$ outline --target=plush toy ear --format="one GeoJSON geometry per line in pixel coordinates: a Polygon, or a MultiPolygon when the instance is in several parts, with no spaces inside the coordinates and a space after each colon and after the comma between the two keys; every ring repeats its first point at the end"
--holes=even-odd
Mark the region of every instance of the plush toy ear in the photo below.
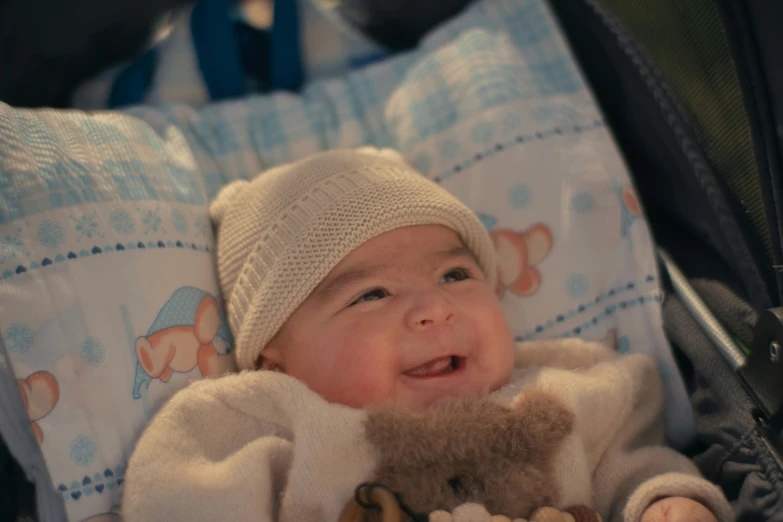
{"type": "Polygon", "coordinates": [[[575,522],[602,522],[602,517],[598,513],[591,509],[587,507],[582,505],[578,505],[569,508],[564,511],[570,514],[573,518],[575,522]]]}
{"type": "Polygon", "coordinates": [[[234,202],[237,195],[250,184],[245,180],[236,180],[222,188],[217,197],[212,203],[209,210],[211,219],[216,228],[220,226],[226,211],[229,209],[234,202]]]}
{"type": "Polygon", "coordinates": [[[551,507],[544,507],[537,510],[531,515],[530,520],[532,522],[570,522],[571,516],[570,514],[563,512],[551,507]]]}
{"type": "MultiPolygon", "coordinates": [[[[502,521],[516,522],[524,519],[516,519],[512,521],[507,517],[498,515],[491,516],[482,505],[474,503],[467,503],[459,506],[451,513],[444,511],[435,511],[430,513],[428,522],[498,522],[502,521]]],[[[544,507],[537,510],[531,515],[530,522],[601,522],[600,516],[592,510],[584,506],[576,506],[563,511],[550,507],[544,507]]]]}
{"type": "Polygon", "coordinates": [[[465,503],[455,508],[452,513],[452,517],[453,522],[493,522],[490,514],[483,505],[476,503],[465,503]]]}
{"type": "Polygon", "coordinates": [[[372,146],[364,146],[356,149],[356,152],[367,154],[371,154],[379,156],[391,161],[403,164],[410,167],[410,163],[396,150],[389,148],[379,148],[372,146]]]}

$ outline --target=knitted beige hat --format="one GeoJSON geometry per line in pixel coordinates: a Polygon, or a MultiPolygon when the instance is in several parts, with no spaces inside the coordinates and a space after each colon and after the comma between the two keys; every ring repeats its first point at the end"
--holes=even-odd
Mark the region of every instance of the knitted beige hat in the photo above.
{"type": "Polygon", "coordinates": [[[217,259],[219,283],[226,302],[228,321],[235,338],[235,353],[239,369],[252,369],[263,349],[296,309],[339,262],[352,251],[375,236],[405,226],[436,224],[452,228],[473,253],[494,289],[495,265],[493,244],[477,216],[445,190],[414,171],[395,151],[365,148],[321,153],[300,161],[271,169],[251,181],[235,181],[222,190],[210,210],[217,232],[217,259]]]}

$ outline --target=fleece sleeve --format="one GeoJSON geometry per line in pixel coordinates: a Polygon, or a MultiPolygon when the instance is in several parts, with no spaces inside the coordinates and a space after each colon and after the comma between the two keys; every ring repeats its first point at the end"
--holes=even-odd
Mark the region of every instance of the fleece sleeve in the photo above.
{"type": "Polygon", "coordinates": [[[210,522],[219,521],[288,522],[304,520],[335,520],[357,483],[365,479],[374,462],[363,443],[362,411],[328,404],[292,378],[267,372],[246,372],[241,374],[197,382],[179,392],[159,411],[138,441],[129,461],[123,493],[122,509],[124,522],[210,522]]]}
{"type": "Polygon", "coordinates": [[[643,356],[631,356],[615,358],[615,364],[625,366],[625,370],[634,383],[630,406],[625,420],[621,424],[598,461],[594,475],[594,491],[596,506],[599,512],[608,514],[610,522],[639,522],[645,510],[657,500],[668,497],[686,497],[702,503],[715,515],[719,522],[730,522],[733,518],[731,508],[719,488],[702,478],[694,464],[684,456],[665,446],[664,430],[662,418],[663,390],[655,365],[651,359],[643,356]]]}

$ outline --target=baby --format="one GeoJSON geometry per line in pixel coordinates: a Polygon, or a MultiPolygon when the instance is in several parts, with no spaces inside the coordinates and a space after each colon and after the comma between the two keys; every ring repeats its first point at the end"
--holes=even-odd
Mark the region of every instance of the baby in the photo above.
{"type": "Polygon", "coordinates": [[[493,243],[474,213],[440,187],[416,173],[392,150],[363,149],[322,153],[269,171],[250,182],[238,181],[224,188],[211,210],[217,233],[218,275],[232,329],[238,366],[246,372],[197,382],[175,395],[159,412],[138,441],[126,475],[123,507],[125,521],[202,521],[335,522],[361,482],[383,483],[413,510],[435,520],[436,514],[475,505],[492,521],[529,517],[542,507],[588,506],[606,520],[630,522],[731,521],[731,509],[718,488],[701,478],[690,460],[663,446],[662,393],[654,361],[643,355],[619,356],[602,343],[568,339],[515,344],[495,293],[495,265],[493,243]]]}

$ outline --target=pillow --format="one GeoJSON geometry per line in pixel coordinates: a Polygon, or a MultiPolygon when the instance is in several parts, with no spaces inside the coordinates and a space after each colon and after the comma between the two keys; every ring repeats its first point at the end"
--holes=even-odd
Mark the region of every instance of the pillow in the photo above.
{"type": "Polygon", "coordinates": [[[16,110],[0,105],[0,329],[3,343],[0,370],[0,431],[12,452],[38,484],[42,520],[82,521],[97,516],[114,517],[125,463],[142,428],[161,403],[190,380],[230,370],[230,337],[218,305],[207,203],[230,179],[253,177],[264,169],[320,150],[369,144],[397,148],[425,175],[448,188],[480,214],[498,247],[501,283],[496,290],[518,340],[574,335],[597,339],[616,329],[620,351],[653,353],[666,380],[667,424],[674,441],[686,442],[693,428],[688,401],[662,330],[659,286],[651,237],[622,159],[543,0],[484,0],[430,35],[418,50],[333,80],[311,84],[298,96],[283,93],[194,109],[184,106],[140,107],[113,114],[16,110]]]}
{"type": "Polygon", "coordinates": [[[15,406],[12,410],[3,405],[2,437],[43,490],[57,491],[71,520],[82,520],[118,505],[126,458],[138,433],[163,401],[191,380],[232,370],[231,339],[220,307],[212,257],[213,242],[206,209],[207,197],[182,136],[173,131],[162,137],[151,132],[146,124],[120,114],[91,115],[69,112],[15,110],[0,105],[0,305],[1,361],[13,369],[12,381],[5,377],[3,402],[15,406]],[[36,447],[36,441],[47,466],[30,466],[36,447]]]}

